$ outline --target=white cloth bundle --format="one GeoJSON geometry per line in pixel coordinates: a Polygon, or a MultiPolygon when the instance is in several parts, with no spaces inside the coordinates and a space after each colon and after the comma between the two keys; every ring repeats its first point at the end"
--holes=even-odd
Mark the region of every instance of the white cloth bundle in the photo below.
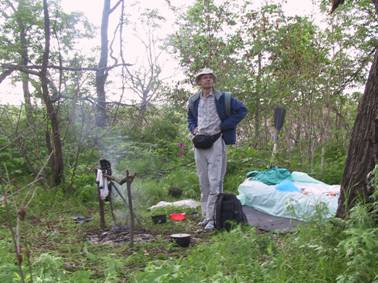
{"type": "Polygon", "coordinates": [[[96,182],[97,182],[100,189],[100,196],[103,201],[108,195],[109,193],[108,185],[108,181],[106,177],[103,174],[102,170],[98,169],[97,168],[96,182]]]}
{"type": "Polygon", "coordinates": [[[190,199],[184,199],[186,200],[181,200],[173,202],[161,201],[155,205],[151,206],[149,209],[151,210],[159,208],[174,206],[174,207],[191,208],[195,208],[200,206],[200,202],[190,199]]]}

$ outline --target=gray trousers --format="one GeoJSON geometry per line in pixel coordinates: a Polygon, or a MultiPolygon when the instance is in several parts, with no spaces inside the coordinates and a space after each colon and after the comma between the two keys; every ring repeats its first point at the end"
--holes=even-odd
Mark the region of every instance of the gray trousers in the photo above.
{"type": "Polygon", "coordinates": [[[227,159],[226,152],[226,146],[221,136],[213,145],[210,149],[199,149],[195,148],[195,159],[201,192],[201,201],[202,215],[207,219],[213,220],[215,209],[215,202],[219,193],[223,192],[223,182],[226,171],[226,163],[227,159]]]}

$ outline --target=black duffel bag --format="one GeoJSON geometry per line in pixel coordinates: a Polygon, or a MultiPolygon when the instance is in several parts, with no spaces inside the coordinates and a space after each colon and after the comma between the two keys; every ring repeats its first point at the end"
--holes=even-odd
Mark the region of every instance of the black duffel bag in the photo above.
{"type": "Polygon", "coordinates": [[[215,135],[195,135],[195,136],[192,140],[193,143],[196,148],[201,149],[207,149],[211,148],[213,144],[221,135],[221,133],[219,133],[215,135]]]}

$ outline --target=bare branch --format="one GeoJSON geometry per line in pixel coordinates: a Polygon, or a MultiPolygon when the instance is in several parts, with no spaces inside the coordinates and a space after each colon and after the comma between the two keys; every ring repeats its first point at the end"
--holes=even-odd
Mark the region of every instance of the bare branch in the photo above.
{"type": "Polygon", "coordinates": [[[120,0],[109,10],[109,14],[111,14],[113,11],[114,13],[114,11],[123,1],[124,0],[120,0]]]}
{"type": "MultiPolygon", "coordinates": [[[[82,96],[84,97],[77,98],[77,100],[82,101],[87,101],[91,103],[91,104],[95,104],[96,103],[94,99],[95,98],[93,98],[89,96],[82,96]]],[[[69,96],[65,96],[65,95],[60,94],[56,97],[54,97],[54,102],[55,102],[62,99],[68,99],[66,100],[76,99],[74,98],[69,96]]]]}
{"type": "Polygon", "coordinates": [[[0,84],[1,84],[3,80],[11,74],[14,70],[15,69],[10,69],[6,70],[2,73],[0,75],[0,84]]]}
{"type": "MultiPolygon", "coordinates": [[[[47,165],[53,154],[53,152],[51,152],[48,157],[45,161],[43,165],[40,169],[37,175],[33,181],[27,185],[28,187],[32,185],[42,179],[41,178],[42,173],[47,165]]],[[[24,203],[23,207],[26,208],[28,207],[34,196],[36,190],[34,190],[31,197],[30,197],[28,202],[27,200],[27,196],[28,198],[30,192],[29,190],[23,202],[24,203]]]]}
{"type": "Polygon", "coordinates": [[[340,5],[344,3],[344,0],[332,0],[332,5],[330,13],[331,15],[339,6],[340,5]]]}
{"type": "Polygon", "coordinates": [[[114,54],[113,46],[117,33],[118,29],[120,29],[120,25],[122,25],[122,23],[118,23],[118,24],[114,32],[113,37],[111,41],[110,46],[109,45],[110,52],[109,56],[113,59],[114,63],[114,64],[118,64],[118,61],[116,57],[114,57],[113,52],[114,54]]]}
{"type": "MultiPolygon", "coordinates": [[[[1,66],[2,68],[12,70],[12,71],[16,70],[27,73],[38,76],[40,76],[40,73],[36,71],[31,70],[31,68],[27,66],[22,65],[8,64],[1,64],[1,66]]],[[[41,67],[40,68],[41,70],[41,67]]]]}
{"type": "Polygon", "coordinates": [[[16,9],[11,1],[6,1],[9,6],[14,13],[18,12],[16,10],[16,9]]]}
{"type": "Polygon", "coordinates": [[[109,105],[115,105],[120,106],[133,107],[137,108],[137,106],[133,104],[121,103],[123,102],[115,101],[107,101],[109,102],[105,102],[109,105]]]}
{"type": "MultiPolygon", "coordinates": [[[[104,71],[102,70],[108,71],[117,67],[128,66],[132,66],[132,64],[124,63],[126,64],[121,63],[123,64],[117,64],[107,67],[100,68],[96,67],[82,67],[78,68],[74,67],[59,66],[53,65],[47,65],[48,70],[49,69],[53,69],[71,71],[104,71]]],[[[36,65],[32,65],[28,66],[17,64],[0,64],[0,68],[1,67],[5,69],[10,69],[22,71],[31,74],[35,75],[39,75],[39,73],[30,71],[31,70],[33,70],[38,69],[36,70],[42,69],[42,66],[36,65]]]]}

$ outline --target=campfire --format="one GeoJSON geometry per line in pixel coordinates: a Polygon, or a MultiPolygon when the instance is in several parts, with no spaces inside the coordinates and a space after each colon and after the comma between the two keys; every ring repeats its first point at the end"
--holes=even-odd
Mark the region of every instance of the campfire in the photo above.
{"type": "Polygon", "coordinates": [[[140,242],[145,242],[150,241],[154,239],[154,236],[150,234],[141,232],[140,233],[136,233],[133,235],[133,239],[132,239],[131,239],[131,235],[128,229],[120,230],[120,231],[116,229],[110,229],[112,230],[100,232],[102,233],[94,232],[88,233],[86,237],[88,241],[89,241],[94,244],[120,244],[126,242],[131,242],[131,240],[132,240],[137,243],[140,242]]]}

